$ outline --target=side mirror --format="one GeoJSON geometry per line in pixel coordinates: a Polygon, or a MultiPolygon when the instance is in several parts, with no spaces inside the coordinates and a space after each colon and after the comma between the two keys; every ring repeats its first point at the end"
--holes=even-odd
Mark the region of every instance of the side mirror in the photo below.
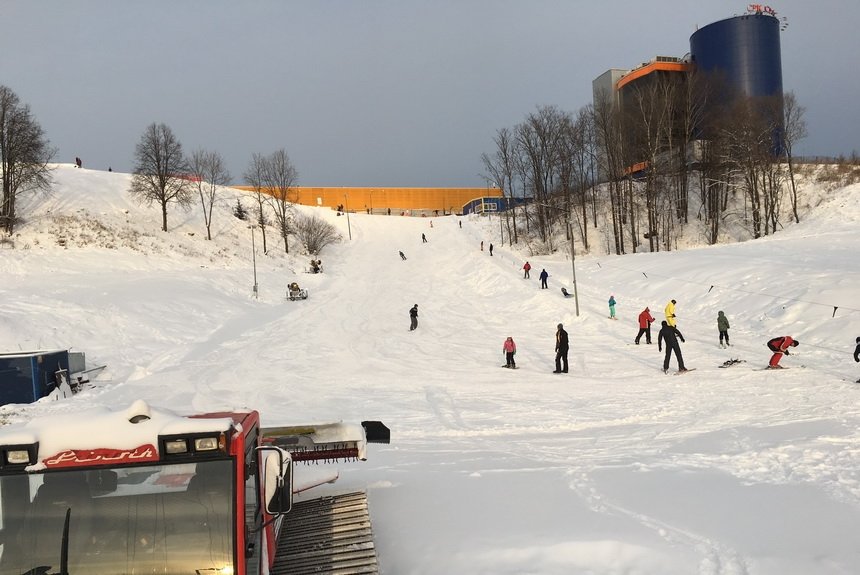
{"type": "Polygon", "coordinates": [[[277,447],[262,446],[257,448],[259,452],[267,451],[265,457],[263,469],[264,491],[264,500],[266,512],[272,515],[286,514],[291,510],[293,489],[292,460],[289,453],[277,447]]]}

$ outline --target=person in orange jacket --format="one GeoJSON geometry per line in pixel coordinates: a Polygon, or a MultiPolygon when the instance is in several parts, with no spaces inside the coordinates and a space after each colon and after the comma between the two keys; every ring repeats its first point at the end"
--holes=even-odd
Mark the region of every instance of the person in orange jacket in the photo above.
{"type": "Polygon", "coordinates": [[[635,344],[639,345],[642,335],[646,335],[646,344],[652,344],[650,325],[656,320],[650,315],[650,310],[647,306],[638,316],[639,326],[639,331],[635,339],[635,344]]]}
{"type": "Polygon", "coordinates": [[[782,366],[778,365],[780,360],[783,355],[790,355],[788,348],[791,347],[797,347],[800,343],[789,336],[783,336],[774,338],[767,342],[767,346],[774,353],[769,362],[768,368],[773,369],[782,369],[782,366]]]}

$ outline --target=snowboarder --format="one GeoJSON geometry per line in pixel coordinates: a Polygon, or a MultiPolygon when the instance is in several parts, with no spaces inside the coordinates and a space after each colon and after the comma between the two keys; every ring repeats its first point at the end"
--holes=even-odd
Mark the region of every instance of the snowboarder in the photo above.
{"type": "Polygon", "coordinates": [[[728,320],[725,315],[723,311],[718,312],[717,324],[719,333],[719,337],[720,347],[724,348],[730,345],[729,340],[728,330],[730,327],[728,320]]]}
{"type": "Polygon", "coordinates": [[[513,339],[509,335],[503,344],[503,352],[506,358],[506,364],[504,367],[516,369],[514,357],[516,353],[516,345],[513,339]]]}
{"type": "Polygon", "coordinates": [[[426,235],[423,232],[422,235],[422,243],[427,243],[426,235]]]}
{"type": "Polygon", "coordinates": [[[417,329],[418,325],[418,307],[416,303],[409,311],[411,325],[410,326],[410,331],[417,329]]]}
{"type": "Polygon", "coordinates": [[[635,339],[635,344],[638,345],[643,334],[646,338],[646,344],[652,344],[651,337],[651,331],[650,327],[651,323],[655,321],[653,317],[651,316],[649,307],[647,307],[638,315],[639,331],[635,339]]]}
{"type": "Polygon", "coordinates": [[[492,256],[493,256],[493,245],[491,242],[489,245],[489,255],[492,256]]]}
{"type": "Polygon", "coordinates": [[[784,368],[778,364],[783,355],[790,355],[788,348],[791,347],[797,347],[800,343],[789,336],[783,336],[774,338],[767,342],[767,347],[774,353],[769,362],[768,369],[781,369],[784,368]]]}
{"type": "Polygon", "coordinates": [[[484,249],[484,241],[482,240],[480,244],[480,248],[482,252],[484,249]]]}
{"type": "Polygon", "coordinates": [[[405,261],[407,259],[405,255],[402,251],[399,251],[399,254],[402,259],[403,260],[405,261]]]}
{"type": "Polygon", "coordinates": [[[609,319],[617,319],[615,312],[615,308],[616,302],[614,295],[610,295],[608,302],[610,313],[609,319]]]}
{"type": "Polygon", "coordinates": [[[75,164],[77,168],[81,168],[82,166],[82,162],[80,158],[76,156],[75,160],[75,164]]]}
{"type": "Polygon", "coordinates": [[[663,366],[663,372],[667,374],[672,353],[674,351],[679,368],[679,373],[686,372],[687,370],[684,363],[679,344],[677,340],[679,337],[682,342],[686,341],[679,330],[664,320],[658,336],[658,351],[662,351],[662,345],[665,340],[666,346],[666,351],[663,366]]]}
{"type": "Polygon", "coordinates": [[[563,328],[563,324],[559,323],[557,326],[556,341],[555,349],[556,353],[555,362],[555,371],[552,373],[568,373],[568,355],[569,345],[568,334],[563,328]]]}
{"type": "Polygon", "coordinates": [[[666,321],[670,327],[676,327],[676,321],[675,310],[676,300],[672,299],[666,306],[665,310],[666,321]]]}
{"type": "Polygon", "coordinates": [[[529,279],[530,277],[529,272],[531,268],[530,262],[526,261],[523,267],[524,273],[524,279],[529,279]]]}
{"type": "MultiPolygon", "coordinates": [[[[857,337],[856,340],[857,345],[856,347],[853,355],[855,362],[860,362],[860,337],[857,337]]],[[[856,383],[860,383],[860,379],[858,379],[856,383]]]]}
{"type": "Polygon", "coordinates": [[[542,271],[539,277],[541,282],[541,289],[548,289],[547,282],[549,275],[544,268],[542,271]]]}
{"type": "Polygon", "coordinates": [[[572,297],[572,294],[569,293],[563,285],[561,288],[560,287],[562,293],[565,298],[572,297]]]}

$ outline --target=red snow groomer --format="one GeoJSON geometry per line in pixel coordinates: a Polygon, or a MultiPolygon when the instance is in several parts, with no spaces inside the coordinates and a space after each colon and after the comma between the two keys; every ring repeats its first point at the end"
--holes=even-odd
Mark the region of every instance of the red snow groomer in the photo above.
{"type": "Polygon", "coordinates": [[[0,427],[0,575],[106,575],[154,573],[174,575],[253,575],[312,572],[377,573],[377,563],[364,492],[293,502],[293,494],[336,479],[337,471],[323,465],[294,473],[293,461],[365,460],[366,443],[389,443],[389,430],[381,423],[307,425],[299,427],[261,428],[257,411],[182,416],[138,402],[122,412],[100,409],[43,418],[0,427]]]}

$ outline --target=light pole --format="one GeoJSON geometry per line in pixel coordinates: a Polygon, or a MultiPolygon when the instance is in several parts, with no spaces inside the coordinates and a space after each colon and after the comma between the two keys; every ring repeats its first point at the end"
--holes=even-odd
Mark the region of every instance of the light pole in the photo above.
{"type": "MultiPolygon", "coordinates": [[[[567,216],[566,225],[567,233],[570,240],[570,251],[572,270],[572,275],[575,303],[576,316],[579,317],[579,304],[575,265],[575,252],[574,239],[569,210],[564,210],[567,216]]],[[[545,207],[562,211],[562,208],[546,204],[537,204],[545,207]]]]}
{"type": "Polygon", "coordinates": [[[347,218],[348,226],[349,239],[351,240],[351,228],[349,216],[348,198],[348,194],[344,194],[345,200],[346,214],[347,218]]]}
{"type": "Polygon", "coordinates": [[[253,269],[254,279],[253,292],[255,299],[258,298],[258,289],[256,269],[255,244],[254,225],[250,226],[252,237],[252,253],[253,269]]]}

